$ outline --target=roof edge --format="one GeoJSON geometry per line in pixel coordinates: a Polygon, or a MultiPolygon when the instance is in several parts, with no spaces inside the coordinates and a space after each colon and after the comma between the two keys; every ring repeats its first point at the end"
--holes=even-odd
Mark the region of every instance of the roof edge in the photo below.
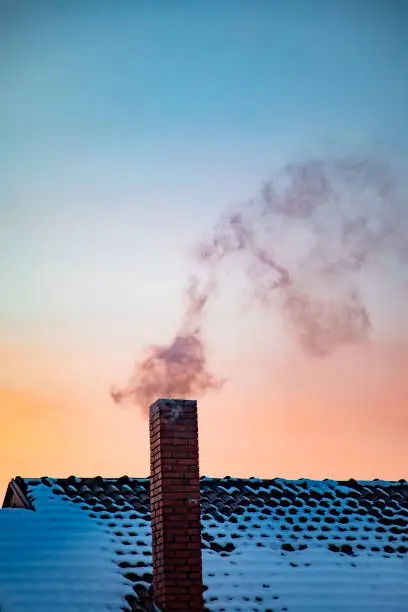
{"type": "Polygon", "coordinates": [[[25,493],[19,483],[20,481],[24,486],[24,481],[18,477],[11,480],[8,485],[3,502],[2,509],[9,508],[20,508],[34,511],[36,509],[34,507],[28,499],[25,493]]]}

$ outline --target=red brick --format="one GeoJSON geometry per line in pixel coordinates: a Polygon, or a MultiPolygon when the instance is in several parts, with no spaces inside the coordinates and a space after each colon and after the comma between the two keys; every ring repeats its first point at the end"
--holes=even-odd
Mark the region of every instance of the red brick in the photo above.
{"type": "Polygon", "coordinates": [[[151,407],[150,415],[151,479],[151,510],[153,562],[153,591],[156,602],[165,612],[180,612],[180,607],[191,612],[202,612],[203,606],[202,592],[201,541],[201,533],[199,499],[200,495],[197,413],[195,402],[183,402],[175,399],[170,407],[165,400],[160,400],[151,407]],[[181,416],[176,420],[171,419],[175,402],[181,407],[181,416]]]}

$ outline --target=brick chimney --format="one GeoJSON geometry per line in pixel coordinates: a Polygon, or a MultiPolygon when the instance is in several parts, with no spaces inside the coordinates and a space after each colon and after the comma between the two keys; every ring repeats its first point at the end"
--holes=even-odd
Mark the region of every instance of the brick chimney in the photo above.
{"type": "Polygon", "coordinates": [[[151,515],[153,568],[153,595],[155,603],[165,612],[203,612],[203,597],[201,547],[200,496],[197,409],[196,401],[172,399],[158,399],[150,408],[150,437],[151,459],[150,497],[151,515]]]}

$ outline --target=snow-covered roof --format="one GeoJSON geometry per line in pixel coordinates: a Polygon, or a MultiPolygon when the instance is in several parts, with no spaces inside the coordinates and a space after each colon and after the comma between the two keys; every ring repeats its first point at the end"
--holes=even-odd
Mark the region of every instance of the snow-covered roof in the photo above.
{"type": "MultiPolygon", "coordinates": [[[[201,478],[201,493],[204,595],[206,609],[212,612],[265,612],[269,611],[314,612],[408,611],[408,486],[407,482],[307,480],[214,479],[201,478]]],[[[36,511],[8,509],[0,512],[0,607],[2,612],[36,611],[47,612],[95,612],[145,609],[149,604],[147,593],[152,579],[149,498],[149,479],[115,479],[70,479],[19,479],[15,482],[36,511]]]]}
{"type": "Polygon", "coordinates": [[[65,501],[48,487],[37,485],[33,499],[37,512],[18,508],[8,508],[0,511],[0,608],[1,612],[96,612],[121,610],[126,595],[133,593],[108,551],[113,547],[109,535],[101,524],[93,520],[76,505],[65,501]]]}

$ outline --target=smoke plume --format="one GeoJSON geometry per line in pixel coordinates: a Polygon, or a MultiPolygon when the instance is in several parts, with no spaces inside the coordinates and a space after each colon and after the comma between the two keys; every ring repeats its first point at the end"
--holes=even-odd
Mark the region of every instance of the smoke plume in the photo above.
{"type": "Polygon", "coordinates": [[[137,405],[145,410],[159,397],[172,398],[186,398],[195,397],[211,389],[216,390],[222,388],[223,382],[207,370],[207,362],[204,342],[202,336],[202,312],[214,288],[213,284],[207,284],[204,289],[199,290],[199,281],[195,277],[190,280],[186,293],[187,305],[184,318],[179,331],[170,345],[151,345],[147,347],[141,360],[136,363],[134,373],[125,388],[118,390],[112,390],[111,395],[115,402],[120,403],[129,398],[137,405]]]}
{"type": "Polygon", "coordinates": [[[158,397],[191,397],[222,386],[222,381],[209,372],[202,332],[204,308],[219,286],[219,270],[230,261],[245,262],[250,303],[271,310],[281,309],[299,345],[306,354],[316,357],[328,356],[343,346],[369,342],[372,322],[361,288],[361,272],[373,266],[380,255],[400,262],[408,260],[408,212],[397,180],[390,167],[375,159],[338,158],[303,162],[285,167],[264,184],[255,197],[227,211],[215,226],[209,238],[195,248],[194,257],[197,264],[197,275],[187,286],[187,306],[180,330],[169,346],[148,346],[125,389],[111,393],[117,402],[128,398],[145,408],[158,397]]]}

